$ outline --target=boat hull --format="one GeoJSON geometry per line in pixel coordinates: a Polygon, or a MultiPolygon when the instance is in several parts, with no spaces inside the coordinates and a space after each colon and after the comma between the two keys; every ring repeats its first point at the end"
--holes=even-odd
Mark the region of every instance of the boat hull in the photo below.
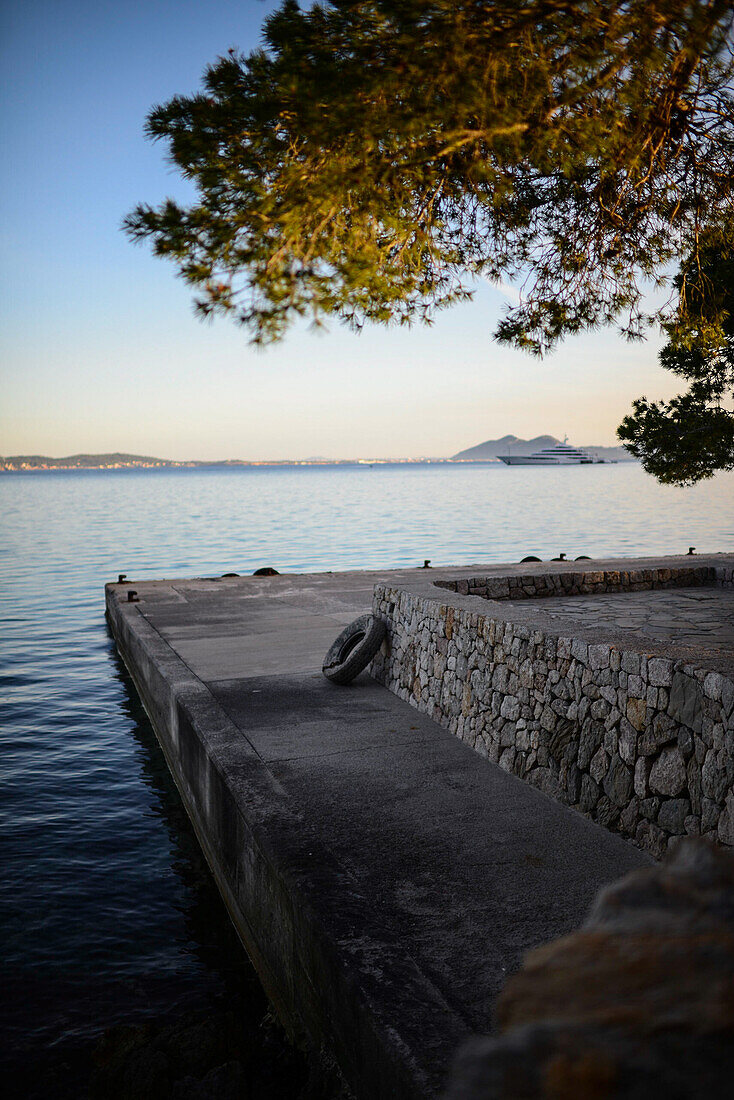
{"type": "Polygon", "coordinates": [[[575,465],[594,464],[593,458],[542,458],[531,456],[498,456],[501,462],[507,465],[553,466],[566,465],[575,465]]]}

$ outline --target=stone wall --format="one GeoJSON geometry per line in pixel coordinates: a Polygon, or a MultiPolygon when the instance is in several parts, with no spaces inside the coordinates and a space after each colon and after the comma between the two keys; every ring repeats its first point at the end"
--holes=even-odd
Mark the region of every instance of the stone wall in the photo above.
{"type": "Polygon", "coordinates": [[[702,566],[685,567],[655,567],[639,569],[597,570],[579,567],[573,572],[514,574],[502,577],[492,575],[435,581],[436,586],[467,595],[473,595],[492,600],[507,600],[582,595],[703,586],[734,587],[734,568],[702,566]]]}
{"type": "MultiPolygon", "coordinates": [[[[409,587],[376,586],[373,610],[388,623],[388,638],[371,666],[374,677],[420,710],[426,712],[491,761],[637,843],[659,857],[679,835],[702,835],[727,846],[734,846],[734,682],[728,676],[687,661],[645,654],[619,644],[595,643],[503,617],[501,605],[480,602],[452,592],[442,596],[428,583],[409,587]]],[[[459,588],[513,591],[512,580],[525,579],[494,576],[454,582],[459,588]]],[[[714,583],[731,587],[732,569],[717,569],[714,583]]],[[[610,581],[606,572],[599,581],[580,581],[573,584],[636,584],[636,579],[610,581]]],[[[673,577],[639,579],[648,586],[682,582],[673,577]]],[[[555,586],[548,575],[531,577],[534,588],[555,586]]]]}

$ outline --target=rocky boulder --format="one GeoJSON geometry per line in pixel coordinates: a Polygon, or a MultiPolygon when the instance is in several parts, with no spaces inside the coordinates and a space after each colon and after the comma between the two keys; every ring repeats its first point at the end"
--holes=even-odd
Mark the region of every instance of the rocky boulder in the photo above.
{"type": "Polygon", "coordinates": [[[600,893],[584,926],[576,933],[530,952],[521,970],[510,978],[497,1004],[499,1035],[470,1041],[458,1057],[445,1100],[562,1100],[646,1100],[653,1095],[706,1100],[729,1093],[734,1075],[734,856],[702,840],[684,839],[662,865],[636,871],[600,893]]]}

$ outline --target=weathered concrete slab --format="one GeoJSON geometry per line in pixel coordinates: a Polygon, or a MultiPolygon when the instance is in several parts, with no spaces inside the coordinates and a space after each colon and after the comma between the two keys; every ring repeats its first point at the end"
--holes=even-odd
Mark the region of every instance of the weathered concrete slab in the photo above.
{"type": "Polygon", "coordinates": [[[357,1097],[427,1097],[440,1093],[455,1047],[470,1033],[489,1029],[496,995],[527,949],[577,928],[599,886],[650,860],[642,852],[484,760],[448,732],[364,676],[348,688],[335,688],[319,672],[324,651],[342,625],[370,607],[374,582],[427,576],[416,571],[134,584],[141,602],[127,603],[127,585],[107,588],[108,614],[118,647],[138,687],[230,913],[281,1015],[292,1032],[332,1051],[357,1097]]]}

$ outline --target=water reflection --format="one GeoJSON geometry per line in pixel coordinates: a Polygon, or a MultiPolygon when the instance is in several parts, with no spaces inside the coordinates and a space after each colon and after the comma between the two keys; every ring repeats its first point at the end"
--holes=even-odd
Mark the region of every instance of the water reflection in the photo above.
{"type": "MultiPolygon", "coordinates": [[[[20,808],[24,798],[18,796],[12,843],[25,854],[14,898],[7,882],[3,889],[8,951],[2,1029],[7,1046],[4,1071],[18,1097],[77,1097],[89,1076],[93,1051],[101,1032],[117,1024],[154,1020],[157,1027],[184,1013],[218,1013],[225,1006],[256,1027],[268,1010],[267,1001],[224,908],[154,734],[127,673],[107,636],[105,735],[97,728],[93,791],[74,750],[60,754],[50,767],[64,790],[65,805],[54,811],[52,797],[20,808]]],[[[74,724],[66,707],[58,726],[69,746],[74,724]]],[[[29,782],[39,782],[27,760],[20,771],[27,800],[29,782]]],[[[32,731],[32,739],[49,738],[49,726],[32,731]]]]}

